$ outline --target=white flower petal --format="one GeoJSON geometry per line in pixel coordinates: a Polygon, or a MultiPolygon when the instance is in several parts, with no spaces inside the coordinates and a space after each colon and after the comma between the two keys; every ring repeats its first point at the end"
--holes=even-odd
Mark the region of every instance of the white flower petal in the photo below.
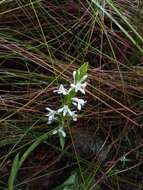
{"type": "Polygon", "coordinates": [[[77,106],[78,110],[81,110],[81,104],[78,104],[77,106]]]}
{"type": "Polygon", "coordinates": [[[58,130],[55,130],[51,133],[54,135],[58,133],[58,130]]]}
{"type": "Polygon", "coordinates": [[[84,89],[79,89],[80,92],[84,94],[85,94],[85,93],[84,89]]]}
{"type": "Polygon", "coordinates": [[[81,83],[87,79],[87,75],[85,75],[81,78],[80,83],[81,83]]]}
{"type": "Polygon", "coordinates": [[[63,111],[63,116],[65,117],[67,113],[67,110],[65,108],[63,111]]]}
{"type": "Polygon", "coordinates": [[[53,110],[48,107],[44,108],[50,112],[51,112],[55,111],[53,110]]]}
{"type": "Polygon", "coordinates": [[[73,78],[75,82],[76,71],[73,71],[73,78]]]}
{"type": "Polygon", "coordinates": [[[56,111],[59,113],[63,112],[63,108],[64,110],[63,106],[62,108],[60,108],[56,111]]]}
{"type": "Polygon", "coordinates": [[[70,90],[73,90],[75,88],[75,84],[71,83],[70,86],[71,86],[70,90]]]}
{"type": "Polygon", "coordinates": [[[64,127],[60,127],[58,131],[65,139],[66,135],[66,134],[63,128],[64,127]]]}
{"type": "Polygon", "coordinates": [[[81,85],[82,87],[83,88],[85,89],[87,85],[87,82],[85,82],[81,85]]]}
{"type": "Polygon", "coordinates": [[[72,102],[73,105],[76,106],[77,106],[77,103],[76,102],[72,102]]]}
{"type": "Polygon", "coordinates": [[[49,126],[52,122],[52,120],[48,120],[47,124],[49,124],[49,126]]]}
{"type": "Polygon", "coordinates": [[[70,116],[72,116],[72,112],[69,108],[68,111],[68,112],[70,116]]]}

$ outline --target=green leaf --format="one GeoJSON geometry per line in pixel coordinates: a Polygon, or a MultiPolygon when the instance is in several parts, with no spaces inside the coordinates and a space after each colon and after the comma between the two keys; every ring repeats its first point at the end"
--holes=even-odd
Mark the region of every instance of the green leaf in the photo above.
{"type": "MultiPolygon", "coordinates": [[[[83,77],[87,75],[88,67],[88,63],[83,63],[85,64],[82,64],[80,68],[76,71],[75,80],[75,82],[80,81],[84,78],[83,77]]],[[[82,82],[83,82],[83,81],[82,80],[82,82]]]]}
{"type": "Polygon", "coordinates": [[[50,132],[46,133],[37,138],[35,142],[28,148],[20,159],[19,158],[19,154],[17,154],[13,162],[13,164],[10,176],[8,182],[8,190],[13,190],[14,181],[15,181],[18,170],[22,165],[23,163],[27,158],[39,144],[43,142],[48,138],[49,134],[49,133],[50,132]]]}
{"type": "Polygon", "coordinates": [[[55,188],[54,190],[75,190],[77,188],[78,184],[78,175],[77,171],[73,171],[72,173],[66,181],[61,185],[55,188]]]}
{"type": "Polygon", "coordinates": [[[12,166],[11,172],[8,180],[8,190],[14,190],[14,183],[19,167],[19,152],[14,159],[12,166]]]}
{"type": "Polygon", "coordinates": [[[61,135],[59,135],[60,144],[63,151],[65,144],[65,138],[61,135]]]}
{"type": "Polygon", "coordinates": [[[88,68],[88,63],[87,62],[83,64],[79,69],[80,73],[82,77],[87,74],[88,68]]]}
{"type": "Polygon", "coordinates": [[[73,172],[73,174],[65,181],[63,185],[67,186],[71,185],[75,185],[76,181],[77,183],[77,179],[78,177],[77,172],[73,172]]]}

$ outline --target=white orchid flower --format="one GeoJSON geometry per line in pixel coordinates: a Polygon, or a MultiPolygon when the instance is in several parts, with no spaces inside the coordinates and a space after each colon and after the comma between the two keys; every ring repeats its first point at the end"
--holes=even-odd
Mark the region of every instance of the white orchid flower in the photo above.
{"type": "Polygon", "coordinates": [[[55,129],[52,133],[53,135],[57,134],[57,133],[65,138],[66,136],[66,134],[63,128],[64,127],[59,127],[59,129],[55,129]]]}
{"type": "Polygon", "coordinates": [[[59,94],[67,95],[68,94],[68,90],[64,88],[65,87],[61,84],[58,90],[54,90],[53,92],[57,92],[59,94]]]}
{"type": "Polygon", "coordinates": [[[68,105],[64,105],[62,108],[58,109],[57,113],[58,112],[59,113],[63,112],[63,116],[66,116],[68,113],[71,117],[72,116],[72,112],[69,108],[68,105]]]}
{"type": "Polygon", "coordinates": [[[81,83],[79,80],[77,83],[73,83],[69,86],[71,86],[71,89],[75,89],[76,94],[78,91],[79,91],[84,94],[85,94],[85,89],[87,85],[86,81],[85,83],[81,83]]]}
{"type": "Polygon", "coordinates": [[[77,121],[77,115],[75,111],[72,111],[72,117],[73,121],[77,121]]]}
{"type": "Polygon", "coordinates": [[[82,106],[85,106],[83,105],[87,102],[82,99],[80,99],[75,97],[71,99],[73,100],[72,104],[78,107],[76,108],[79,110],[81,110],[82,106]]]}
{"type": "Polygon", "coordinates": [[[51,124],[55,119],[56,121],[56,117],[54,116],[58,113],[56,111],[51,109],[47,107],[46,110],[50,111],[49,112],[49,113],[45,115],[48,116],[48,124],[51,124]]]}

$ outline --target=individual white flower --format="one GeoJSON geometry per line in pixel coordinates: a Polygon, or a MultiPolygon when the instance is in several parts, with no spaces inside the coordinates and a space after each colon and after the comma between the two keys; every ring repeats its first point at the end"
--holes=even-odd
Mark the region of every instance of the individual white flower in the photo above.
{"type": "Polygon", "coordinates": [[[53,92],[57,92],[59,94],[67,95],[68,94],[68,90],[64,88],[65,87],[61,84],[58,90],[54,90],[53,92]]]}
{"type": "Polygon", "coordinates": [[[72,116],[72,112],[69,108],[68,105],[64,105],[62,108],[58,109],[57,113],[58,112],[59,113],[63,112],[63,116],[66,116],[68,113],[71,117],[72,116]]]}
{"type": "Polygon", "coordinates": [[[81,83],[79,80],[77,83],[73,83],[69,86],[71,86],[71,89],[75,89],[76,94],[78,91],[79,91],[84,94],[85,94],[85,88],[87,84],[85,81],[85,83],[81,83]]]}
{"type": "Polygon", "coordinates": [[[72,117],[73,121],[77,121],[77,115],[75,111],[72,111],[72,117]]]}
{"type": "Polygon", "coordinates": [[[59,129],[55,129],[52,133],[53,135],[57,134],[57,133],[65,138],[66,136],[66,134],[63,128],[64,127],[59,127],[59,129]]]}
{"type": "Polygon", "coordinates": [[[56,119],[55,115],[58,113],[56,111],[51,109],[47,107],[46,110],[50,111],[49,112],[49,113],[45,115],[48,116],[48,124],[50,124],[56,119]]]}
{"type": "Polygon", "coordinates": [[[83,105],[87,102],[85,101],[82,99],[81,99],[74,97],[73,99],[72,97],[73,103],[72,101],[73,105],[77,106],[77,109],[80,110],[81,110],[82,106],[85,106],[83,105]]]}

